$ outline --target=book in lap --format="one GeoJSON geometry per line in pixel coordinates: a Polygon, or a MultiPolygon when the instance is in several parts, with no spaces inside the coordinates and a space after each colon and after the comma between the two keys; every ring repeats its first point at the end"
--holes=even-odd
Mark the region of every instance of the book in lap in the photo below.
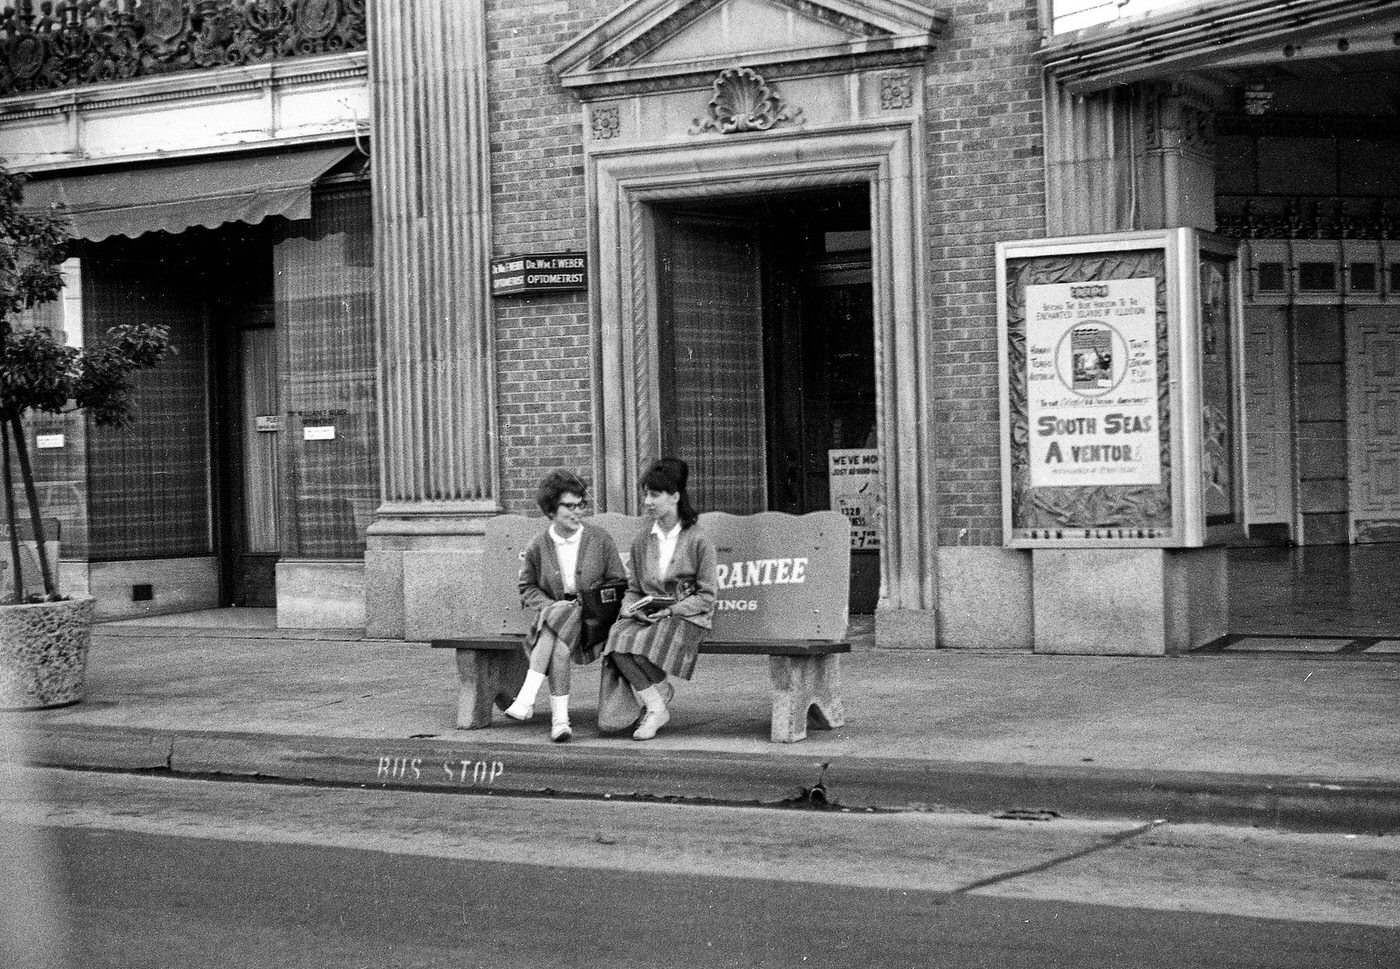
{"type": "Polygon", "coordinates": [[[678,600],[674,597],[657,595],[642,597],[633,606],[633,610],[649,615],[675,605],[678,600]]]}

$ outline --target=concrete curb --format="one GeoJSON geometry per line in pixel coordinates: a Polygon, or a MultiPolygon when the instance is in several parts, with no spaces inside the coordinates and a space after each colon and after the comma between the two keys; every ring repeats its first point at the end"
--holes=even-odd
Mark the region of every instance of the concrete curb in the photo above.
{"type": "Polygon", "coordinates": [[[1322,778],[928,761],[899,758],[838,758],[826,763],[796,757],[650,749],[619,745],[618,749],[475,743],[468,739],[388,739],[122,728],[55,728],[16,731],[17,760],[30,765],[76,769],[167,772],[188,777],[232,777],[481,794],[546,795],[691,800],[712,803],[813,806],[852,810],[952,810],[1038,820],[1056,817],[1123,818],[1235,824],[1299,830],[1379,833],[1400,831],[1400,782],[1338,782],[1322,778]]]}

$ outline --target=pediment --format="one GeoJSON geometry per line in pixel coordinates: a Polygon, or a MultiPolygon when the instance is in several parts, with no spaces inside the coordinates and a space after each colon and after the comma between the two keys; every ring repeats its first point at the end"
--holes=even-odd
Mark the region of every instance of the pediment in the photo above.
{"type": "Polygon", "coordinates": [[[550,65],[564,86],[585,94],[591,89],[615,89],[713,73],[739,64],[757,69],[784,64],[788,69],[809,68],[838,59],[851,68],[869,60],[883,63],[922,59],[937,41],[945,18],[928,5],[915,0],[635,0],[566,45],[551,58],[550,65]]]}

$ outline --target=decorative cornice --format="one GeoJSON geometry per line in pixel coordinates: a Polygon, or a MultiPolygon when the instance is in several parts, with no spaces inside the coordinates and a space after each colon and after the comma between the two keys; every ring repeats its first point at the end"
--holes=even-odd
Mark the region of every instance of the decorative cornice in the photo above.
{"type": "Polygon", "coordinates": [[[295,64],[270,63],[91,87],[66,89],[0,99],[0,122],[68,113],[77,110],[89,112],[223,96],[275,88],[288,88],[341,81],[365,81],[368,75],[368,56],[365,51],[311,57],[295,64]]]}
{"type": "MultiPolygon", "coordinates": [[[[559,50],[548,63],[563,84],[585,101],[634,93],[704,86],[719,72],[742,64],[774,78],[780,69],[789,77],[799,70],[809,73],[845,72],[898,63],[921,63],[940,37],[946,17],[912,0],[766,0],[770,5],[827,27],[833,40],[813,46],[782,46],[724,49],[664,61],[652,55],[721,6],[718,0],[635,0],[559,50]]],[[[772,43],[772,38],[746,38],[751,41],[772,43]]]]}
{"type": "MultiPolygon", "coordinates": [[[[857,67],[861,70],[877,70],[895,68],[914,68],[924,64],[926,51],[894,50],[871,53],[863,57],[857,65],[853,65],[851,58],[843,55],[803,61],[765,63],[760,60],[741,60],[738,64],[761,72],[769,82],[801,78],[851,74],[857,67]]],[[[718,66],[708,66],[682,72],[598,84],[577,88],[574,92],[581,101],[589,102],[644,93],[657,94],[688,90],[699,91],[710,89],[717,72],[736,66],[735,61],[718,66]]]]}

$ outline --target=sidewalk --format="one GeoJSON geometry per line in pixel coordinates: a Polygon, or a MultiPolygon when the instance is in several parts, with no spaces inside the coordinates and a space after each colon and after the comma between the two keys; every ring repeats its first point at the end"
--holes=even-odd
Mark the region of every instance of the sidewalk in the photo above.
{"type": "Polygon", "coordinates": [[[551,745],[543,696],[533,722],[466,731],[455,729],[456,679],[452,653],[422,644],[365,640],[356,632],[273,630],[267,613],[245,609],[224,614],[220,629],[182,626],[187,617],[100,625],[94,632],[86,701],[72,707],[0,715],[10,760],[78,768],[137,769],[476,792],[553,793],[756,803],[822,803],[849,809],[953,809],[1033,817],[1059,815],[1196,820],[1363,831],[1400,830],[1400,654],[1362,660],[1264,655],[1110,658],[874,650],[863,636],[842,663],[847,726],[789,746],[769,743],[766,659],[704,655],[692,683],[679,685],[671,724],[651,743],[595,734],[597,665],[574,674],[574,742],[551,745]]]}

